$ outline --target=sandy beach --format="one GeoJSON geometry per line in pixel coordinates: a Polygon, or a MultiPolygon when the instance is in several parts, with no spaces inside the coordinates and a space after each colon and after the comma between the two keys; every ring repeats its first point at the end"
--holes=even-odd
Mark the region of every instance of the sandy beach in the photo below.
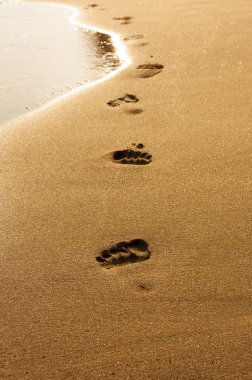
{"type": "MultiPolygon", "coordinates": [[[[189,1],[185,0],[128,1],[98,0],[97,5],[78,0],[66,2],[79,8],[79,21],[120,34],[132,61],[128,67],[109,80],[72,94],[36,112],[12,121],[0,131],[1,175],[0,198],[1,239],[0,246],[0,379],[63,380],[129,379],[140,380],[248,380],[252,378],[251,299],[251,258],[249,177],[251,105],[251,22],[252,2],[244,0],[189,1]],[[146,260],[115,265],[119,255],[109,249],[119,242],[129,242],[135,239],[145,240],[149,247],[130,246],[146,260]],[[132,165],[113,160],[113,154],[129,149],[134,152],[144,152],[145,165],[132,165]],[[97,261],[104,251],[113,256],[112,265],[97,261]]],[[[128,246],[121,255],[129,253],[128,246]]]]}

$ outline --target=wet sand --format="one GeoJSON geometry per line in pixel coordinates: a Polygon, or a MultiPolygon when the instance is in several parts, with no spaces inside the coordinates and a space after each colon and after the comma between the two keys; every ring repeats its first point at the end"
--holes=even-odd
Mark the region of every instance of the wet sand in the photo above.
{"type": "Polygon", "coordinates": [[[0,127],[8,121],[32,111],[70,91],[90,84],[116,69],[120,64],[120,58],[117,54],[111,37],[93,30],[87,30],[85,25],[75,22],[74,16],[76,12],[75,8],[66,7],[50,4],[18,3],[0,4],[0,50],[3,58],[0,62],[0,127]]]}
{"type": "Polygon", "coordinates": [[[79,17],[85,22],[120,33],[132,59],[132,64],[110,80],[72,95],[37,113],[13,122],[1,132],[1,287],[0,298],[1,304],[0,377],[4,379],[193,379],[248,379],[252,377],[251,354],[251,271],[249,223],[249,123],[251,112],[249,93],[251,73],[251,3],[221,0],[208,2],[129,0],[124,4],[110,0],[100,0],[95,7],[76,0],[73,4],[85,7],[79,17]],[[149,162],[137,164],[139,158],[149,162]],[[149,153],[144,156],[135,152],[149,153]]]}

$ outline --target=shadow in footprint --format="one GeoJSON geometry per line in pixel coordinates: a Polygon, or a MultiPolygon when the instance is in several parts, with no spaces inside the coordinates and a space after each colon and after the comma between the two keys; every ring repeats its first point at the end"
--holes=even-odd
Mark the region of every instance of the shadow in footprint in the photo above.
{"type": "Polygon", "coordinates": [[[147,46],[150,44],[147,42],[142,42],[140,43],[136,43],[132,45],[135,47],[142,47],[147,46]]]}
{"type": "Polygon", "coordinates": [[[142,150],[144,147],[144,145],[140,143],[136,147],[132,148],[127,148],[129,149],[115,151],[112,156],[114,162],[119,164],[140,165],[146,165],[151,163],[152,161],[152,155],[147,152],[143,152],[142,150]]]}
{"type": "Polygon", "coordinates": [[[100,256],[96,257],[96,261],[97,261],[108,268],[110,268],[116,265],[122,265],[144,261],[150,258],[151,253],[149,250],[148,243],[141,239],[135,239],[128,242],[121,242],[117,243],[113,246],[101,252],[100,256]]]}
{"type": "Polygon", "coordinates": [[[134,109],[127,110],[126,113],[129,114],[134,115],[138,115],[144,112],[143,111],[143,110],[139,108],[132,108],[134,109]]]}
{"type": "Polygon", "coordinates": [[[139,73],[139,77],[142,78],[147,78],[152,77],[157,74],[161,72],[163,70],[164,66],[161,64],[142,64],[144,65],[139,65],[137,68],[137,70],[141,71],[139,73]]]}
{"type": "Polygon", "coordinates": [[[124,96],[110,101],[106,103],[111,107],[115,107],[120,106],[121,103],[135,103],[139,101],[139,100],[135,95],[129,94],[125,94],[124,96]]]}

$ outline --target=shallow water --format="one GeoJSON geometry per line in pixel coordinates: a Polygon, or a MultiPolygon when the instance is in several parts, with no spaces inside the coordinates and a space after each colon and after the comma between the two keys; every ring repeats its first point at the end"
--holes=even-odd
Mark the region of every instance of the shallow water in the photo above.
{"type": "Polygon", "coordinates": [[[86,30],[69,22],[69,18],[72,14],[71,9],[53,5],[42,4],[0,3],[0,50],[1,54],[0,65],[0,124],[38,107],[56,97],[81,85],[87,84],[96,80],[118,67],[120,63],[114,48],[108,35],[86,30]]]}

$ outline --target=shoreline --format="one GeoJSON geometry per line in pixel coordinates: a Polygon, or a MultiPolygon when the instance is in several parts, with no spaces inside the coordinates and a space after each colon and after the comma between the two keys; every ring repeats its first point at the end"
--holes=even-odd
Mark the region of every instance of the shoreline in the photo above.
{"type": "Polygon", "coordinates": [[[38,113],[46,111],[47,107],[51,107],[70,95],[73,95],[78,92],[86,89],[93,86],[98,85],[103,82],[112,78],[131,64],[131,60],[127,53],[126,45],[122,43],[118,34],[111,31],[96,27],[92,25],[88,25],[78,20],[79,15],[80,11],[77,6],[72,6],[68,5],[63,2],[43,1],[34,1],[24,0],[20,3],[36,4],[36,3],[55,6],[67,9],[72,12],[72,15],[68,18],[67,22],[80,28],[87,31],[93,31],[97,33],[105,34],[111,38],[112,43],[117,53],[117,55],[121,62],[121,65],[117,69],[113,70],[108,74],[105,74],[103,77],[89,83],[80,85],[76,88],[69,90],[53,99],[49,100],[44,104],[27,113],[20,115],[5,122],[1,124],[3,128],[11,123],[17,123],[25,117],[34,117],[38,113]]]}
{"type": "Polygon", "coordinates": [[[233,379],[250,380],[252,371],[250,357],[251,303],[249,185],[249,124],[251,109],[249,102],[250,56],[248,30],[252,29],[249,15],[252,5],[247,3],[241,8],[235,0],[188,4],[182,0],[168,2],[164,0],[139,2],[130,0],[123,6],[111,0],[100,0],[94,8],[76,0],[70,5],[89,8],[78,14],[83,23],[98,25],[120,34],[132,59],[131,64],[112,78],[82,91],[72,94],[49,107],[12,123],[1,132],[1,187],[0,191],[1,259],[1,359],[0,377],[4,379],[143,379],[173,380],[204,379],[233,379]],[[146,165],[123,165],[111,159],[116,152],[140,149],[153,157],[146,165]],[[118,242],[123,251],[123,265],[115,265],[108,255],[118,254],[118,242]],[[104,254],[111,267],[108,271],[104,265],[104,254]],[[147,65],[160,65],[154,70],[147,65]]]}
{"type": "MultiPolygon", "coordinates": [[[[108,35],[111,39],[113,44],[122,63],[119,67],[103,77],[88,84],[81,85],[77,88],[72,90],[45,104],[42,108],[49,106],[50,108],[55,103],[61,102],[64,97],[68,97],[69,95],[73,95],[78,92],[89,88],[93,86],[98,85],[112,78],[131,64],[131,60],[126,51],[126,46],[122,42],[118,34],[113,32],[106,29],[101,28],[78,21],[80,15],[80,11],[77,6],[73,6],[65,4],[64,1],[60,2],[50,1],[23,0],[23,2],[30,3],[42,3],[46,4],[65,8],[71,10],[73,14],[69,17],[68,22],[79,27],[88,31],[93,31],[99,33],[108,35]]],[[[40,112],[40,109],[36,110],[40,112]]]]}

